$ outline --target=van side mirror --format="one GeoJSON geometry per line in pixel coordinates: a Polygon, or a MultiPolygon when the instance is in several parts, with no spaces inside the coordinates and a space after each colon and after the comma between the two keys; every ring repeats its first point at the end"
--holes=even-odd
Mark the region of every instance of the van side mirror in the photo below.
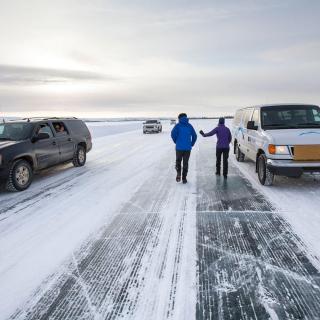
{"type": "Polygon", "coordinates": [[[258,126],[255,125],[255,121],[248,121],[247,125],[247,129],[250,130],[258,130],[258,126]]]}
{"type": "Polygon", "coordinates": [[[47,133],[41,132],[43,133],[40,133],[32,138],[32,141],[33,143],[38,141],[41,140],[49,139],[50,137],[51,136],[47,133]]]}

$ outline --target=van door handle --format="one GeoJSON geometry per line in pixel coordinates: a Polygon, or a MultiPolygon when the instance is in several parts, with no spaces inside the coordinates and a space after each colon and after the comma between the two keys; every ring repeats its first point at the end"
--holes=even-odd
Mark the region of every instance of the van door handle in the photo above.
{"type": "Polygon", "coordinates": [[[53,140],[52,145],[56,145],[57,144],[55,140],[54,142],[53,140]]]}
{"type": "Polygon", "coordinates": [[[68,141],[71,142],[72,140],[72,138],[68,138],[68,141]]]}

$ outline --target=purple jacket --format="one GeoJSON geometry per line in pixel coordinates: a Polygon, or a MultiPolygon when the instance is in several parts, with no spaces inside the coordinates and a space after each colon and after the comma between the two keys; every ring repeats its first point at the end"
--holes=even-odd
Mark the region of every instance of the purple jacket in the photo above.
{"type": "Polygon", "coordinates": [[[204,137],[214,136],[216,133],[218,141],[217,142],[217,148],[229,148],[229,145],[232,139],[231,133],[229,129],[223,124],[219,124],[217,127],[208,133],[204,134],[204,137]]]}

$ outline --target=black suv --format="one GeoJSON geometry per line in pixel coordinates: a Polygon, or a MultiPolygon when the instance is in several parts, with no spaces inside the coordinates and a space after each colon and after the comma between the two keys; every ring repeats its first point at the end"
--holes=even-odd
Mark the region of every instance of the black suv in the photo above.
{"type": "Polygon", "coordinates": [[[22,191],[28,188],[32,181],[33,173],[42,169],[58,164],[66,162],[73,162],[74,166],[78,167],[84,165],[86,161],[86,153],[90,151],[92,147],[92,142],[91,135],[87,127],[83,121],[76,118],[31,118],[20,120],[0,123],[0,179],[6,181],[6,189],[9,191],[22,191]]]}

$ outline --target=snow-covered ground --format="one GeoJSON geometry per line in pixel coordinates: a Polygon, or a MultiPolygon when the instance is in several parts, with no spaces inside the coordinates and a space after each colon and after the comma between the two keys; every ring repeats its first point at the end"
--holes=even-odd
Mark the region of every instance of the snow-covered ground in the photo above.
{"type": "MultiPolygon", "coordinates": [[[[213,177],[215,138],[200,138],[191,155],[188,185],[177,185],[174,179],[174,147],[170,139],[170,125],[166,122],[162,134],[142,135],[141,122],[131,123],[89,123],[94,140],[93,150],[88,155],[87,166],[75,169],[70,165],[62,165],[39,174],[30,188],[26,192],[15,194],[0,192],[0,319],[113,319],[117,318],[138,319],[193,319],[214,319],[215,315],[212,309],[216,308],[220,315],[237,315],[237,310],[229,311],[228,300],[233,306],[250,304],[250,310],[242,306],[239,319],[251,314],[266,315],[276,320],[284,314],[313,317],[320,308],[319,258],[320,254],[320,177],[306,177],[299,179],[278,178],[274,187],[263,187],[258,184],[253,163],[237,163],[230,155],[230,179],[225,183],[213,177]],[[236,275],[239,269],[246,272],[253,267],[255,288],[244,289],[243,299],[251,298],[248,303],[229,299],[235,291],[241,297],[237,285],[242,283],[236,275]],[[287,299],[262,279],[267,276],[277,283],[283,274],[287,299]],[[219,254],[224,254],[234,247],[236,260],[219,258],[219,254]],[[274,251],[268,235],[278,239],[277,246],[274,251]],[[283,312],[282,304],[293,302],[297,307],[290,306],[283,312]],[[215,265],[221,266],[217,272],[215,265]]],[[[216,123],[214,119],[194,121],[196,129],[210,130],[216,123]]]]}

